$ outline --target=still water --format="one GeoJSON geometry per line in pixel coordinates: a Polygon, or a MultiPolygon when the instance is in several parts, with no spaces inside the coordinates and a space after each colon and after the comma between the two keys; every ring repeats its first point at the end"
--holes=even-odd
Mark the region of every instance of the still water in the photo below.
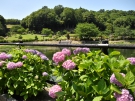
{"type": "MultiPolygon", "coordinates": [[[[58,51],[59,51],[63,50],[61,49],[65,47],[59,48],[61,47],[55,47],[41,46],[25,46],[24,48],[30,49],[34,49],[40,51],[46,55],[49,59],[51,59],[54,53],[58,51]]],[[[113,49],[118,51],[122,52],[121,53],[125,58],[130,57],[135,57],[135,49],[113,49]]],[[[11,50],[13,48],[20,48],[17,46],[10,46],[6,45],[8,46],[0,46],[0,53],[3,52],[7,52],[11,50]]],[[[100,50],[98,48],[94,49],[95,48],[90,48],[90,50],[100,50]]],[[[72,48],[74,47],[68,49],[74,50],[75,48],[76,47],[72,48]]]]}

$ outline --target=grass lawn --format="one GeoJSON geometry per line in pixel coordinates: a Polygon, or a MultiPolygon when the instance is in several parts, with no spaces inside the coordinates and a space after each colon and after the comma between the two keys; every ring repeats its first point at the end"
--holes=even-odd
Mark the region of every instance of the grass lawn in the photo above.
{"type": "MultiPolygon", "coordinates": [[[[23,39],[35,39],[35,36],[39,37],[38,38],[38,40],[42,40],[43,39],[42,35],[36,34],[25,34],[23,35],[24,34],[21,35],[23,39]]],[[[8,41],[14,40],[18,40],[18,38],[20,34],[14,34],[16,35],[12,35],[11,37],[6,37],[6,40],[10,40],[8,41]]]]}
{"type": "Polygon", "coordinates": [[[6,24],[7,28],[12,28],[14,26],[18,26],[16,25],[7,25],[6,24]]]}

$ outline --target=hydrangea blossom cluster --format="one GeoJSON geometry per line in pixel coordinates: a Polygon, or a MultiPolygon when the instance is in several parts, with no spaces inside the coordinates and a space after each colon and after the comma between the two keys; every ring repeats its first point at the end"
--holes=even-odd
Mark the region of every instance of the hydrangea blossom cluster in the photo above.
{"type": "Polygon", "coordinates": [[[131,57],[126,59],[129,60],[132,65],[135,65],[135,57],[131,57]]]}
{"type": "Polygon", "coordinates": [[[28,56],[24,55],[23,54],[22,59],[27,59],[27,57],[28,56]]]}
{"type": "MultiPolygon", "coordinates": [[[[114,74],[112,74],[110,78],[110,82],[115,84],[120,87],[124,86],[116,79],[116,78],[114,74]]],[[[124,77],[125,77],[125,74],[123,73],[119,73],[124,77]]]]}
{"type": "Polygon", "coordinates": [[[65,55],[70,56],[71,55],[71,51],[68,49],[64,48],[63,50],[62,48],[62,51],[65,55]]]}
{"type": "Polygon", "coordinates": [[[1,53],[0,54],[0,60],[4,60],[9,59],[13,56],[11,54],[7,54],[3,52],[1,53]]]}
{"type": "Polygon", "coordinates": [[[11,70],[17,68],[18,67],[22,67],[23,65],[23,63],[21,62],[16,62],[18,63],[13,62],[9,62],[7,65],[7,69],[11,70]]]}
{"type": "Polygon", "coordinates": [[[49,74],[47,72],[43,72],[42,74],[43,76],[47,76],[49,74]]]}
{"type": "Polygon", "coordinates": [[[73,60],[65,60],[67,61],[63,62],[62,66],[67,70],[71,70],[75,68],[76,66],[77,65],[73,62],[71,61],[73,60]]]}
{"type": "Polygon", "coordinates": [[[81,47],[77,48],[73,51],[74,55],[81,53],[79,52],[86,53],[87,53],[91,50],[88,48],[79,48],[81,47]]]}
{"type": "Polygon", "coordinates": [[[30,53],[35,54],[36,54],[36,50],[31,49],[27,49],[23,51],[30,53]]]}
{"type": "Polygon", "coordinates": [[[0,67],[2,67],[5,62],[6,61],[0,61],[0,67]]]}
{"type": "Polygon", "coordinates": [[[57,53],[53,54],[53,56],[52,60],[57,64],[60,62],[64,61],[65,59],[65,54],[62,52],[55,52],[57,53]]]}
{"type": "Polygon", "coordinates": [[[114,94],[115,99],[116,97],[116,101],[134,101],[134,99],[132,95],[131,95],[127,89],[122,89],[121,94],[118,94],[116,91],[114,94]]]}
{"type": "Polygon", "coordinates": [[[27,49],[23,51],[34,54],[40,56],[41,59],[45,60],[49,60],[44,54],[36,50],[31,49],[27,49]]]}
{"type": "Polygon", "coordinates": [[[62,89],[59,85],[56,85],[52,86],[49,90],[49,96],[53,98],[56,98],[56,96],[57,98],[56,93],[62,91],[62,89]]]}

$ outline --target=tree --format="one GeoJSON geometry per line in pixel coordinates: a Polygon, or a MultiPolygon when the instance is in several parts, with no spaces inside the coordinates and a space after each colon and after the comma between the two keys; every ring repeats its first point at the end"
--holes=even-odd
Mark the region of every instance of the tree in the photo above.
{"type": "Polygon", "coordinates": [[[47,28],[43,28],[41,33],[45,35],[49,35],[54,33],[53,32],[52,30],[47,28]]]}
{"type": "Polygon", "coordinates": [[[86,39],[88,40],[92,37],[96,37],[99,33],[99,31],[95,24],[84,23],[80,23],[76,26],[75,31],[75,32],[77,35],[78,33],[81,40],[86,39]]]}
{"type": "Polygon", "coordinates": [[[0,36],[6,36],[7,29],[6,26],[6,22],[3,16],[0,15],[0,36]]]}

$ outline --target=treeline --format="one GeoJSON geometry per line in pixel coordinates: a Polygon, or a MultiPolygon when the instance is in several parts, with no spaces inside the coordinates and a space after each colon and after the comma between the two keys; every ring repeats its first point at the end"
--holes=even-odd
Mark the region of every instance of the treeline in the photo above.
{"type": "Polygon", "coordinates": [[[99,11],[95,11],[89,10],[82,8],[75,9],[67,7],[63,7],[62,5],[58,5],[51,9],[46,6],[45,6],[38,10],[34,12],[33,12],[28,16],[22,19],[21,24],[24,28],[28,28],[30,30],[36,30],[34,31],[39,32],[44,28],[48,28],[53,30],[53,31],[57,30],[56,31],[64,29],[74,29],[78,23],[92,23],[96,25],[99,29],[100,31],[104,31],[106,30],[110,32],[108,33],[113,33],[115,27],[127,27],[130,29],[135,29],[135,11],[131,10],[127,11],[118,10],[112,9],[114,10],[108,10],[100,9],[99,11]]]}
{"type": "Polygon", "coordinates": [[[9,25],[7,24],[12,25],[20,25],[20,21],[22,20],[14,19],[6,19],[6,24],[9,25]]]}

